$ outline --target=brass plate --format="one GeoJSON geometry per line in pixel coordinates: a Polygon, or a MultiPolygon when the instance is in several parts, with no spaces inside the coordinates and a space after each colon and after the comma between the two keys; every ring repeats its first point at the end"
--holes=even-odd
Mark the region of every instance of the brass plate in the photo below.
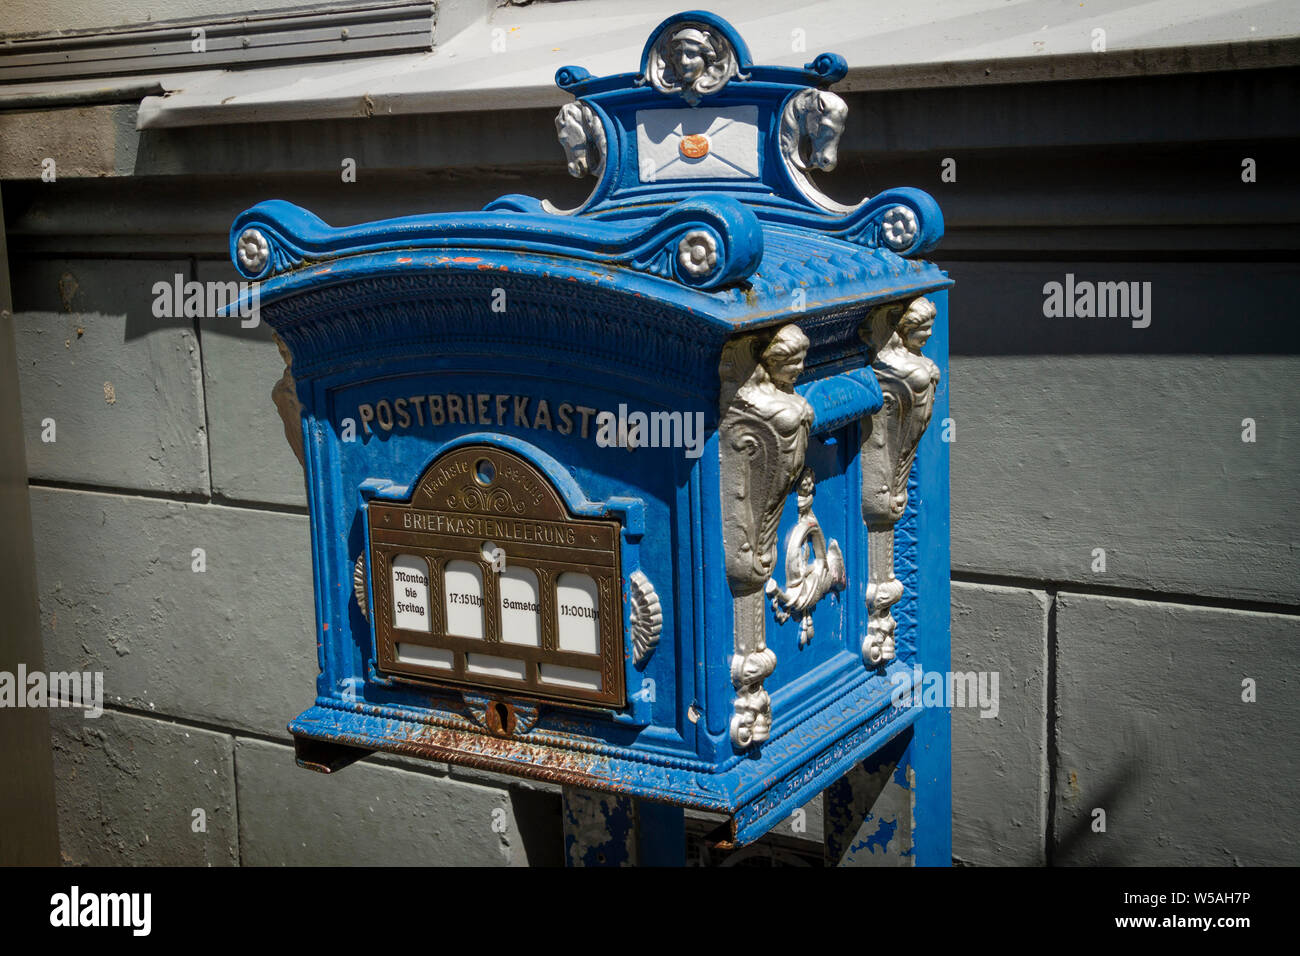
{"type": "Polygon", "coordinates": [[[488,688],[547,699],[620,708],[625,706],[622,597],[618,521],[574,518],[545,475],[523,457],[489,445],[471,445],[448,452],[428,465],[408,503],[369,502],[369,568],[372,582],[378,670],[397,679],[488,688]]]}

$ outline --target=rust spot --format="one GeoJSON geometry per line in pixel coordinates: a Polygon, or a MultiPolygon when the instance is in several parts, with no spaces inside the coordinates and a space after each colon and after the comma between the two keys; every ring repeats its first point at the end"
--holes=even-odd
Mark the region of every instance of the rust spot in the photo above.
{"type": "Polygon", "coordinates": [[[384,750],[418,756],[428,759],[574,785],[616,790],[606,772],[602,773],[604,761],[593,755],[567,752],[505,736],[492,736],[432,726],[409,730],[396,742],[382,744],[384,750]]]}
{"type": "MultiPolygon", "coordinates": [[[[316,769],[303,761],[304,750],[331,745],[362,749],[361,754],[375,749],[485,770],[612,793],[632,792],[632,786],[613,777],[607,759],[595,754],[571,751],[517,737],[489,736],[478,730],[470,731],[435,725],[412,726],[408,724],[378,738],[344,732],[294,735],[301,765],[316,769]]],[[[735,809],[725,800],[706,801],[678,794],[667,799],[673,804],[714,813],[732,813],[735,809]]],[[[734,819],[730,825],[734,834],[734,819]]]]}
{"type": "Polygon", "coordinates": [[[396,259],[397,263],[401,264],[405,264],[409,263],[413,261],[411,257],[400,257],[396,259]]]}
{"type": "Polygon", "coordinates": [[[79,284],[75,277],[69,272],[64,272],[58,281],[58,288],[62,312],[69,313],[74,312],[74,298],[79,292],[79,284]]]}
{"type": "Polygon", "coordinates": [[[332,271],[332,267],[327,267],[322,269],[317,270],[312,274],[317,275],[325,274],[332,271]]]}
{"type": "Polygon", "coordinates": [[[444,259],[440,261],[450,261],[454,263],[477,263],[482,261],[479,257],[459,256],[448,260],[444,259]]]}

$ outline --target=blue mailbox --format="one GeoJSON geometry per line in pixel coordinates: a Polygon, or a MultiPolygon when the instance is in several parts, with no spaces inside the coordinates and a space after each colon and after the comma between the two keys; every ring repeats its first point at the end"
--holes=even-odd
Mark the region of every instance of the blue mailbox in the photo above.
{"type": "Polygon", "coordinates": [[[815,171],[833,169],[848,106],[827,88],[846,74],[843,58],[824,53],[802,68],[756,66],[738,32],[715,15],[693,11],[669,18],[650,34],[637,72],[601,77],[567,65],[555,79],[573,97],[555,123],[572,175],[595,177],[593,192],[574,210],[524,195],[506,195],[476,213],[419,215],[338,228],[285,201],[265,201],[239,215],[231,230],[232,260],[258,286],[261,315],[276,331],[289,367],[275,394],[306,470],[311,522],[320,672],[315,703],[291,722],[300,764],[328,772],[369,751],[390,751],[727,815],[719,843],[752,841],[884,746],[906,734],[918,863],[948,861],[948,716],[906,693],[917,672],[948,669],[947,450],[927,422],[945,409],[947,275],[919,257],[942,237],[942,215],[931,196],[914,188],[891,188],[850,207],[834,202],[814,185],[815,171]]]}

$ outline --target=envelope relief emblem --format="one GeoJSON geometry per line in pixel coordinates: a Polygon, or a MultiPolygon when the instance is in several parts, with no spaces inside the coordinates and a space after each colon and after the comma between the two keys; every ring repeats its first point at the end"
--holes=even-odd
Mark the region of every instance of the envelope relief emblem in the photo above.
{"type": "Polygon", "coordinates": [[[715,109],[659,109],[638,111],[636,115],[640,181],[716,179],[758,179],[760,174],[758,111],[753,105],[715,109]]]}

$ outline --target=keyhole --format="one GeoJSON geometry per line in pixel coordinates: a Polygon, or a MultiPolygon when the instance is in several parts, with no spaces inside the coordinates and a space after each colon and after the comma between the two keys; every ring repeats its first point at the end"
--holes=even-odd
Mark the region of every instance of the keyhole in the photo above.
{"type": "Polygon", "coordinates": [[[503,703],[498,702],[493,705],[494,711],[499,728],[501,732],[507,734],[510,732],[509,718],[509,710],[503,703]]]}

